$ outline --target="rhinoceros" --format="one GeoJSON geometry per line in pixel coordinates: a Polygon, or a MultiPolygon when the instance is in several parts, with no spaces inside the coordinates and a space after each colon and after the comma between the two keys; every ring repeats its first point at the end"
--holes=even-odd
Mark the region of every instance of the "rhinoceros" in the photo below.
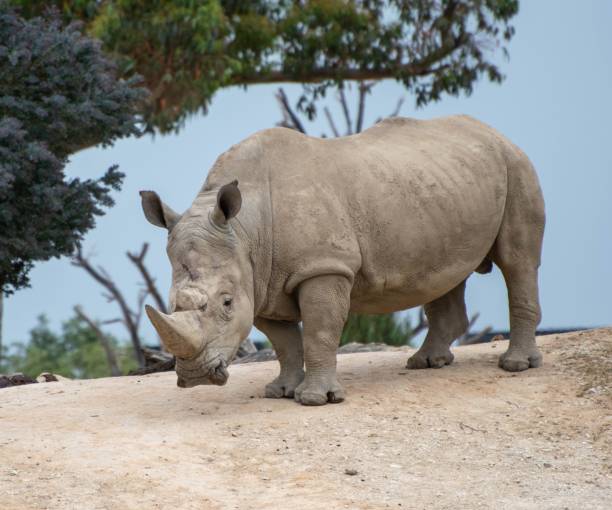
{"type": "Polygon", "coordinates": [[[535,171],[524,153],[492,128],[468,116],[453,116],[426,121],[397,117],[382,121],[359,134],[335,139],[316,139],[286,128],[264,129],[229,149],[217,159],[190,208],[180,216],[151,191],[141,191],[143,212],[150,223],[168,230],[167,253],[172,267],[171,314],[164,314],[148,306],[146,311],[167,349],[175,355],[179,387],[227,383],[227,366],[254,325],[270,339],[280,362],[280,375],[264,388],[266,398],[293,397],[305,406],[341,402],[346,395],[336,376],[336,352],[348,312],[381,314],[423,305],[430,326],[422,347],[406,362],[409,369],[438,368],[452,363],[451,342],[466,331],[468,322],[464,299],[465,281],[474,272],[489,272],[494,262],[502,271],[508,291],[511,330],[509,348],[499,359],[500,368],[516,372],[541,365],[542,357],[535,343],[535,329],[541,318],[537,279],[545,221],[544,202],[535,171]]]}

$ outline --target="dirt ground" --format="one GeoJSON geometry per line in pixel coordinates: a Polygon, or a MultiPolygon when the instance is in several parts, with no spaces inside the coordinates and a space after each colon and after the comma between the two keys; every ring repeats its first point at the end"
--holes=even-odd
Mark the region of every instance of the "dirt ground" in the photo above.
{"type": "Polygon", "coordinates": [[[539,338],[545,357],[544,367],[517,374],[506,373],[496,367],[497,357],[507,347],[506,342],[455,348],[456,363],[440,370],[407,371],[403,368],[409,350],[344,355],[339,357],[339,374],[349,396],[344,403],[315,408],[302,407],[289,400],[264,400],[262,387],[277,373],[276,361],[232,366],[227,386],[178,389],[174,373],[29,385],[0,390],[0,509],[48,509],[385,509],[389,508],[416,509],[608,509],[612,500],[612,328],[579,333],[539,338]]]}

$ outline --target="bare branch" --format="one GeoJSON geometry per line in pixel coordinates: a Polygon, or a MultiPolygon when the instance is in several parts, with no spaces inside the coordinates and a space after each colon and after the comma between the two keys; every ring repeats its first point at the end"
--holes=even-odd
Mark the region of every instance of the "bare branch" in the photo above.
{"type": "Polygon", "coordinates": [[[144,302],[149,294],[148,289],[142,289],[138,297],[137,308],[137,312],[134,316],[134,322],[137,328],[139,329],[142,316],[142,312],[144,308],[144,302]]]}
{"type": "Polygon", "coordinates": [[[109,325],[121,322],[123,322],[121,318],[114,318],[116,319],[111,319],[103,321],[100,322],[101,325],[109,325]]]}
{"type": "Polygon", "coordinates": [[[492,330],[492,326],[487,326],[481,331],[480,332],[473,335],[463,339],[463,341],[459,341],[459,344],[462,345],[480,343],[484,336],[488,335],[492,330]]]}
{"type": "Polygon", "coordinates": [[[335,137],[340,137],[340,133],[337,129],[330,111],[327,106],[325,107],[324,108],[324,112],[330,125],[330,127],[335,137]]]}
{"type": "Polygon", "coordinates": [[[347,126],[347,130],[346,134],[349,135],[353,134],[352,127],[352,123],[348,106],[344,92],[343,87],[339,87],[339,101],[341,104],[343,112],[347,126]]]}
{"type": "Polygon", "coordinates": [[[405,100],[405,98],[404,97],[400,97],[398,100],[396,107],[392,113],[391,112],[390,117],[397,117],[405,100]]]}
{"type": "Polygon", "coordinates": [[[283,89],[279,88],[276,95],[277,100],[279,103],[282,112],[285,119],[285,124],[289,124],[286,121],[287,117],[291,122],[292,128],[302,133],[306,134],[306,131],[301,122],[297,116],[293,111],[290,105],[287,97],[283,89]]]}
{"type": "Polygon", "coordinates": [[[116,356],[113,348],[108,338],[101,330],[97,324],[85,314],[80,306],[75,306],[74,310],[78,318],[83,321],[93,330],[101,344],[106,355],[107,360],[112,376],[118,376],[122,375],[121,371],[118,365],[116,356]]]}
{"type": "Polygon", "coordinates": [[[474,325],[477,321],[479,317],[479,313],[477,312],[469,319],[468,326],[464,334],[460,336],[457,340],[457,345],[466,345],[470,344],[479,343],[485,335],[486,335],[492,330],[492,326],[488,326],[479,332],[474,334],[470,332],[474,325]]]}
{"type": "Polygon", "coordinates": [[[106,289],[107,295],[112,301],[116,301],[122,313],[124,323],[127,329],[131,339],[136,359],[140,366],[144,366],[144,357],[141,350],[141,343],[137,325],[134,320],[133,312],[128,305],[123,295],[114,283],[107,271],[100,267],[96,269],[82,253],[81,249],[78,247],[77,252],[72,261],[72,264],[83,269],[95,280],[106,289]]]}
{"type": "Polygon", "coordinates": [[[363,128],[363,124],[365,108],[365,99],[367,94],[369,93],[376,82],[359,82],[359,90],[358,109],[356,125],[355,130],[356,133],[360,133],[363,128]]]}
{"type": "MultiPolygon", "coordinates": [[[[144,263],[144,259],[148,251],[149,246],[148,243],[144,243],[139,254],[127,252],[126,254],[129,259],[138,269],[142,277],[148,292],[153,298],[159,310],[163,313],[167,313],[167,307],[156,285],[155,281],[150,274],[144,263]]],[[[139,306],[139,310],[143,307],[139,306]]]]}

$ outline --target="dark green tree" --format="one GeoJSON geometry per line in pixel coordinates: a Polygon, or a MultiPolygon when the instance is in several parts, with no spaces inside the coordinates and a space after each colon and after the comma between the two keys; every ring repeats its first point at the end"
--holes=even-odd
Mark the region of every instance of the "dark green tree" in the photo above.
{"type": "Polygon", "coordinates": [[[35,262],[72,253],[86,232],[94,226],[96,217],[103,213],[102,208],[113,205],[110,191],[119,189],[123,176],[113,166],[99,179],[66,179],[64,169],[70,155],[82,148],[100,143],[108,145],[118,138],[138,133],[136,111],[144,96],[143,90],[134,86],[134,80],[117,79],[114,65],[102,53],[99,43],[82,35],[76,23],[64,28],[59,17],[50,14],[26,20],[19,16],[6,0],[0,1],[0,292],[8,294],[28,284],[28,273],[35,262]]]}
{"type": "Polygon", "coordinates": [[[152,94],[144,113],[148,128],[166,131],[178,128],[189,115],[206,110],[215,92],[222,87],[263,83],[298,82],[306,85],[298,106],[311,116],[315,114],[315,102],[331,87],[341,86],[346,81],[394,79],[402,83],[420,106],[439,99],[445,94],[469,93],[480,76],[499,83],[503,77],[493,56],[515,34],[510,22],[518,11],[518,0],[279,0],[76,0],[13,0],[31,16],[50,4],[58,5],[67,20],[80,19],[86,23],[88,32],[102,40],[106,51],[117,56],[124,77],[139,72],[152,94]]]}

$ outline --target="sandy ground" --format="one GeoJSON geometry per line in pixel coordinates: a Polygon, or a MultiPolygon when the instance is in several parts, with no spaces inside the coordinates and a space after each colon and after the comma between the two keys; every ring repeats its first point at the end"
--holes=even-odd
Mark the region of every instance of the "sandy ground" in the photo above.
{"type": "Polygon", "coordinates": [[[407,371],[403,367],[409,350],[339,356],[339,373],[349,395],[346,403],[315,408],[302,407],[289,400],[264,400],[263,387],[277,372],[276,362],[232,366],[227,386],[177,389],[173,372],[147,376],[40,384],[0,390],[0,509],[329,509],[446,508],[537,509],[608,509],[612,500],[612,328],[588,332],[539,338],[545,357],[545,366],[518,374],[505,373],[496,367],[497,356],[506,348],[506,341],[455,349],[456,363],[440,370],[407,371]]]}

